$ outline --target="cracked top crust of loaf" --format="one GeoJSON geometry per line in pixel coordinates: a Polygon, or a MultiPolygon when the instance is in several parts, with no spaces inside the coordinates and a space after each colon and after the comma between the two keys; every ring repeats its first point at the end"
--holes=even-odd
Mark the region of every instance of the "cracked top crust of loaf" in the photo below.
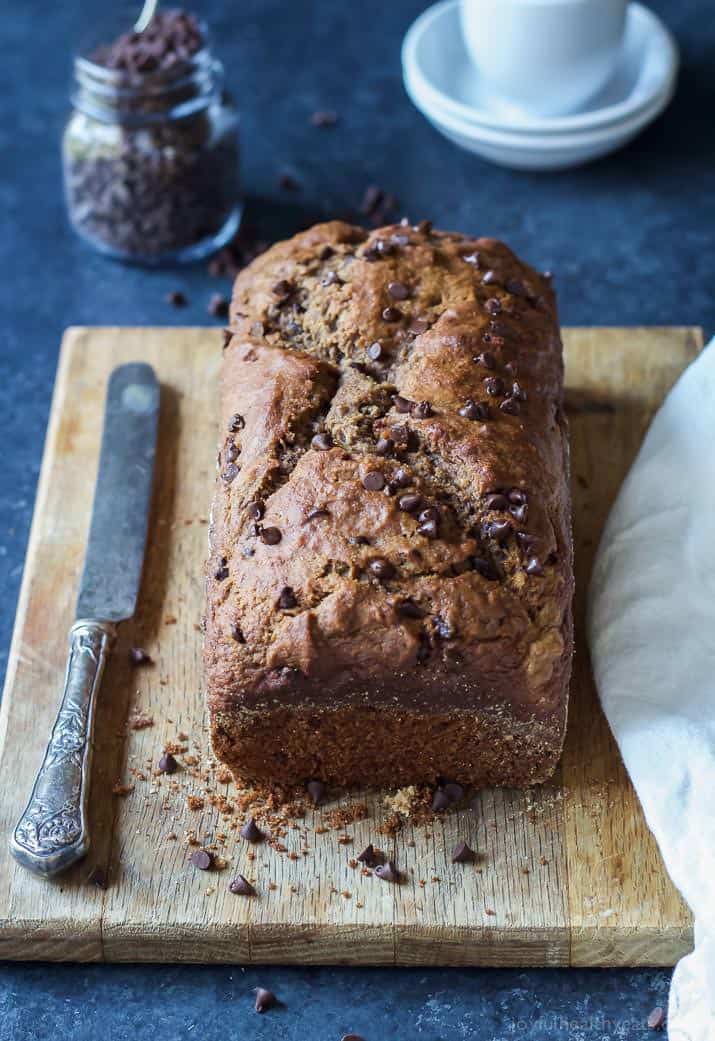
{"type": "Polygon", "coordinates": [[[567,441],[563,408],[563,363],[555,300],[550,283],[497,240],[433,231],[429,225],[392,225],[369,233],[343,222],[321,224],[269,249],[240,274],[235,284],[223,364],[219,469],[211,522],[205,648],[208,697],[213,711],[269,711],[274,706],[333,707],[349,704],[444,712],[492,708],[519,720],[540,719],[564,712],[572,648],[571,603],[573,588],[567,441]]]}

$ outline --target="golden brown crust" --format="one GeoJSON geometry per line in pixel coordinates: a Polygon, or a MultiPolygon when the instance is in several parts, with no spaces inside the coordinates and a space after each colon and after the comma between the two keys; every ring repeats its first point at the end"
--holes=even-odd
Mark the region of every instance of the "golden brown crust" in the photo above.
{"type": "Polygon", "coordinates": [[[562,356],[554,297],[548,282],[498,242],[395,225],[370,233],[335,221],[312,228],[262,255],[236,279],[222,382],[222,442],[211,529],[205,649],[207,688],[216,753],[237,771],[257,779],[300,781],[308,772],[337,783],[376,783],[376,762],[346,755],[346,746],[377,742],[399,783],[450,774],[464,781],[521,784],[543,779],[556,763],[563,738],[572,645],[571,601],[573,588],[567,445],[562,405],[562,356]],[[454,734],[468,734],[470,718],[482,751],[469,756],[454,734]],[[308,745],[301,756],[283,732],[293,721],[308,745]],[[495,719],[505,740],[488,752],[478,735],[493,732],[495,719]],[[410,718],[397,753],[394,720],[410,718]],[[347,730],[340,748],[337,739],[341,718],[347,730]],[[419,755],[420,718],[425,746],[419,755]]]}

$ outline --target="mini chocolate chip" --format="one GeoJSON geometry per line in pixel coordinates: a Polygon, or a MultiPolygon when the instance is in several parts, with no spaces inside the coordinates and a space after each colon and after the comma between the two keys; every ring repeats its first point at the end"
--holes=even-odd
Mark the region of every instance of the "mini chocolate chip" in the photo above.
{"type": "Polygon", "coordinates": [[[164,752],[161,756],[158,762],[158,769],[161,773],[172,774],[178,769],[178,763],[175,757],[170,753],[164,752]]]}
{"type": "Polygon", "coordinates": [[[324,800],[326,792],[326,786],[321,780],[309,780],[306,785],[306,789],[311,798],[313,804],[317,806],[321,804],[324,800]]]}
{"type": "Polygon", "coordinates": [[[482,284],[488,285],[497,282],[497,277],[496,272],[492,269],[488,269],[484,274],[482,278],[482,284]]]}
{"type": "Polygon", "coordinates": [[[500,403],[499,407],[502,412],[515,416],[521,413],[521,407],[518,401],[514,398],[507,398],[500,403]]]}
{"type": "Polygon", "coordinates": [[[222,344],[222,349],[225,350],[228,346],[233,336],[233,331],[227,327],[222,330],[222,335],[223,339],[222,344]]]}
{"type": "Polygon", "coordinates": [[[518,506],[511,506],[509,512],[519,523],[525,523],[527,519],[528,511],[527,505],[522,505],[518,506]]]}
{"type": "Polygon", "coordinates": [[[500,301],[496,298],[490,298],[485,301],[484,307],[487,312],[492,315],[495,315],[501,312],[502,308],[500,301]]]}
{"type": "Polygon", "coordinates": [[[539,537],[527,532],[517,531],[516,534],[516,538],[519,545],[526,553],[529,553],[540,541],[539,537]]]}
{"type": "Polygon", "coordinates": [[[380,860],[376,852],[372,843],[369,843],[356,859],[358,863],[362,863],[369,867],[375,866],[380,860]]]}
{"type": "Polygon", "coordinates": [[[217,293],[214,293],[209,300],[208,309],[209,314],[215,317],[226,317],[229,312],[229,302],[227,298],[221,294],[217,293]]]}
{"type": "Polygon", "coordinates": [[[666,1019],[666,1015],[664,1009],[658,1005],[649,1013],[647,1020],[647,1025],[650,1030],[662,1030],[665,1025],[666,1019]]]}
{"type": "Polygon", "coordinates": [[[229,422],[229,427],[228,425],[229,432],[235,433],[244,428],[245,428],[245,419],[241,414],[235,413],[229,422]]]}
{"type": "Polygon", "coordinates": [[[229,463],[224,468],[220,475],[223,481],[228,484],[231,484],[240,471],[240,467],[234,463],[229,463]]]}
{"type": "Polygon", "coordinates": [[[424,617],[425,613],[420,607],[411,600],[400,601],[396,606],[397,613],[404,617],[415,619],[420,619],[424,617]]]}
{"type": "Polygon", "coordinates": [[[505,511],[509,509],[509,501],[506,496],[500,493],[491,493],[486,496],[484,502],[487,510],[505,511]]]}
{"type": "Polygon", "coordinates": [[[478,557],[474,557],[472,560],[473,567],[476,572],[486,579],[493,581],[498,577],[495,571],[493,564],[487,559],[478,557]]]}
{"type": "Polygon", "coordinates": [[[342,281],[335,271],[330,270],[326,273],[321,280],[321,286],[326,287],[336,284],[342,284],[342,281]]]}
{"type": "Polygon", "coordinates": [[[190,863],[196,868],[203,871],[207,871],[212,867],[214,858],[212,853],[204,849],[200,849],[193,852],[190,857],[190,863]]]}
{"type": "Polygon", "coordinates": [[[330,513],[328,509],[320,507],[311,511],[306,517],[304,523],[314,520],[329,517],[330,513]]]}
{"type": "Polygon", "coordinates": [[[349,541],[357,545],[366,546],[370,545],[370,540],[366,536],[362,535],[358,535],[349,537],[349,541]]]}
{"type": "Polygon", "coordinates": [[[263,502],[259,500],[254,500],[247,505],[247,512],[249,517],[254,520],[259,520],[263,518],[265,506],[263,502]]]}
{"type": "Polygon", "coordinates": [[[295,608],[298,602],[293,589],[289,586],[285,586],[281,591],[278,600],[278,607],[282,610],[289,610],[295,608]]]}
{"type": "Polygon", "coordinates": [[[382,310],[382,317],[385,322],[392,323],[398,322],[402,317],[402,312],[397,308],[390,306],[382,310]]]}
{"type": "Polygon", "coordinates": [[[423,400],[414,404],[411,409],[411,414],[418,419],[426,419],[433,415],[433,411],[430,402],[423,400]]]}
{"type": "Polygon", "coordinates": [[[394,300],[403,301],[409,298],[410,294],[409,288],[403,283],[396,281],[388,283],[387,290],[388,293],[394,300]]]}
{"type": "Polygon", "coordinates": [[[417,225],[413,225],[413,230],[420,233],[427,235],[431,233],[433,226],[432,222],[428,220],[421,220],[417,225]]]}
{"type": "Polygon", "coordinates": [[[400,395],[395,395],[392,399],[396,411],[403,414],[410,413],[413,408],[415,403],[408,399],[400,395]]]}
{"type": "Polygon", "coordinates": [[[240,836],[253,844],[261,842],[264,837],[264,833],[257,825],[253,817],[249,817],[239,831],[240,836]]]}
{"type": "Polygon", "coordinates": [[[486,368],[491,370],[496,368],[496,358],[490,351],[483,351],[474,360],[479,364],[486,368]]]}
{"type": "Polygon", "coordinates": [[[464,796],[464,788],[456,782],[448,782],[443,785],[443,789],[445,793],[452,803],[459,802],[464,796]]]}
{"type": "Polygon", "coordinates": [[[475,251],[463,257],[464,262],[468,263],[478,268],[481,266],[481,254],[477,251],[475,251]]]}
{"type": "Polygon", "coordinates": [[[362,482],[364,489],[372,491],[379,491],[383,489],[385,485],[385,477],[381,471],[375,470],[368,473],[363,477],[362,482]]]}
{"type": "Polygon", "coordinates": [[[426,523],[430,521],[438,522],[440,517],[439,510],[434,506],[428,506],[420,512],[418,519],[422,523],[426,523]]]}
{"type": "Polygon", "coordinates": [[[539,576],[543,574],[543,567],[539,559],[534,556],[529,559],[525,568],[527,574],[532,575],[539,576]]]}
{"type": "Polygon", "coordinates": [[[503,521],[491,521],[485,522],[482,526],[483,535],[487,538],[492,538],[499,542],[504,541],[508,536],[512,530],[510,521],[505,520],[503,521]]]}
{"type": "Polygon", "coordinates": [[[458,414],[464,418],[474,421],[485,421],[488,417],[488,407],[483,403],[478,403],[471,399],[467,399],[464,405],[458,410],[458,414]]]}
{"type": "MultiPolygon", "coordinates": [[[[259,987],[255,989],[255,1011],[261,1013],[277,1005],[277,998],[273,992],[264,988],[259,987]]],[[[314,118],[314,125],[331,125],[327,123],[317,123],[314,118]]]]}
{"type": "Polygon", "coordinates": [[[188,303],[187,297],[182,291],[174,290],[166,294],[166,299],[168,303],[177,308],[186,306],[188,303]]]}
{"type": "Polygon", "coordinates": [[[506,288],[509,293],[521,297],[525,297],[528,295],[528,291],[523,282],[517,279],[511,279],[506,282],[506,288]]]}
{"type": "Polygon", "coordinates": [[[417,494],[412,493],[403,495],[398,499],[398,509],[403,512],[414,512],[419,509],[422,502],[421,496],[417,494]]]}
{"type": "Polygon", "coordinates": [[[434,793],[432,801],[432,810],[435,811],[440,812],[445,810],[451,806],[451,801],[442,788],[438,788],[434,793]]]}
{"type": "Polygon", "coordinates": [[[319,260],[324,261],[330,258],[334,255],[335,251],[333,247],[329,245],[325,245],[321,250],[319,254],[319,260]]]}
{"type": "Polygon", "coordinates": [[[256,895],[256,890],[251,884],[243,875],[239,874],[236,878],[231,881],[228,888],[231,893],[244,896],[252,896],[256,895]]]}
{"type": "Polygon", "coordinates": [[[420,525],[417,529],[418,534],[429,539],[436,539],[438,536],[438,526],[436,520],[428,520],[420,525]]]}
{"type": "Polygon", "coordinates": [[[420,335],[427,331],[430,327],[430,322],[422,318],[413,318],[408,327],[408,332],[415,336],[420,335]]]}
{"type": "Polygon", "coordinates": [[[409,447],[410,441],[410,428],[405,424],[392,426],[391,431],[392,438],[397,448],[401,450],[409,447]]]}
{"type": "Polygon", "coordinates": [[[513,488],[508,491],[507,496],[510,502],[518,505],[527,503],[528,498],[527,492],[519,488],[513,488]]]}
{"type": "Polygon", "coordinates": [[[327,433],[322,432],[315,434],[311,440],[311,445],[313,449],[320,451],[327,451],[333,446],[332,437],[327,433]]]}
{"type": "Polygon", "coordinates": [[[276,545],[282,540],[282,534],[278,528],[270,526],[260,529],[260,538],[264,544],[272,546],[276,545]]]}
{"type": "Polygon", "coordinates": [[[386,456],[390,454],[394,451],[395,445],[394,441],[390,438],[381,438],[376,442],[375,449],[376,454],[382,456],[386,456]]]}
{"type": "Polygon", "coordinates": [[[511,360],[506,362],[504,366],[505,371],[514,376],[515,376],[518,370],[517,363],[511,360]]]}
{"type": "Polygon", "coordinates": [[[520,385],[517,381],[514,381],[512,387],[511,392],[511,396],[516,399],[520,401],[527,401],[527,396],[526,392],[520,385]]]}
{"type": "Polygon", "coordinates": [[[491,396],[501,396],[504,392],[504,385],[503,380],[499,377],[491,376],[485,378],[483,382],[487,393],[491,396]]]}
{"type": "Polygon", "coordinates": [[[395,570],[392,564],[384,558],[374,558],[368,565],[369,570],[374,576],[380,580],[385,580],[390,578],[394,575],[395,570]]]}
{"type": "Polygon", "coordinates": [[[107,886],[107,875],[105,869],[100,866],[95,866],[91,872],[87,879],[87,883],[92,885],[101,890],[106,890],[107,886]]]}
{"type": "Polygon", "coordinates": [[[230,628],[230,633],[232,637],[236,642],[241,644],[245,644],[245,637],[240,627],[235,623],[231,623],[230,628]]]}
{"type": "Polygon", "coordinates": [[[398,883],[400,880],[400,873],[397,869],[395,863],[392,861],[387,861],[385,864],[381,864],[375,867],[374,874],[380,879],[392,883],[398,883]]]}
{"type": "Polygon", "coordinates": [[[383,345],[378,341],[376,341],[369,346],[367,351],[368,355],[373,361],[377,361],[382,357],[383,353],[383,345]]]}
{"type": "Polygon", "coordinates": [[[449,640],[454,638],[456,634],[452,625],[446,620],[438,616],[434,616],[433,623],[436,635],[443,640],[449,640]]]}
{"type": "Polygon", "coordinates": [[[131,665],[136,667],[153,664],[153,660],[146,650],[140,647],[132,647],[129,651],[129,658],[131,665]]]}
{"type": "Polygon", "coordinates": [[[274,294],[280,297],[285,298],[291,295],[294,290],[293,284],[287,280],[284,279],[277,282],[272,288],[274,294]]]}
{"type": "Polygon", "coordinates": [[[410,486],[413,482],[412,476],[403,468],[401,467],[396,470],[392,476],[392,480],[398,487],[403,488],[410,486]]]}
{"type": "Polygon", "coordinates": [[[469,863],[474,862],[476,854],[463,840],[455,845],[452,852],[452,863],[469,863]]]}
{"type": "Polygon", "coordinates": [[[223,581],[229,577],[229,569],[225,564],[221,564],[214,573],[214,578],[218,581],[223,581]]]}

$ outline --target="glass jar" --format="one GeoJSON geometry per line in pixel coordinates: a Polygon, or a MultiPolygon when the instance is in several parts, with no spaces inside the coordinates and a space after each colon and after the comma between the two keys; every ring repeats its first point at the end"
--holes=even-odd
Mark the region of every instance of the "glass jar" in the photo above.
{"type": "Polygon", "coordinates": [[[63,136],[63,167],[66,199],[70,222],[80,236],[102,252],[127,261],[148,264],[192,261],[204,257],[227,243],[239,227],[240,217],[238,114],[230,97],[223,88],[223,69],[204,42],[203,48],[171,68],[128,74],[80,55],[74,59],[73,110],[63,136]]]}

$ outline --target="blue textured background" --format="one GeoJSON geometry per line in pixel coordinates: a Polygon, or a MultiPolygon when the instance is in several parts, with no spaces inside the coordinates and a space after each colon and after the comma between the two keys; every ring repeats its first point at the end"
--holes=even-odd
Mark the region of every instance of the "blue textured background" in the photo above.
{"type": "MultiPolygon", "coordinates": [[[[243,170],[249,218],[266,237],[284,237],[306,220],[356,209],[367,184],[374,182],[398,194],[402,212],[448,227],[501,236],[535,265],[555,270],[565,324],[703,324],[708,334],[715,330],[715,133],[714,21],[705,0],[659,0],[654,5],[678,37],[684,59],[678,94],[666,114],[625,151],[581,170],[549,175],[510,173],[461,153],[437,135],[413,109],[400,86],[399,47],[405,29],[426,4],[421,0],[360,0],[359,4],[309,0],[197,0],[194,8],[209,21],[242,113],[243,170]],[[309,114],[317,108],[339,111],[339,126],[321,131],[309,125],[309,114]],[[286,169],[300,179],[304,189],[292,195],[278,188],[278,175],[286,169]]],[[[666,1002],[669,973],[660,971],[511,971],[294,969],[222,967],[0,965],[0,1039],[243,1038],[332,1041],[351,1029],[371,1041],[449,1041],[453,1039],[595,1041],[647,1038],[645,1017],[654,1004],[666,1002]],[[252,1010],[251,988],[269,985],[285,1000],[286,1008],[258,1018],[252,1010]]],[[[0,671],[4,671],[35,490],[61,332],[69,324],[201,324],[214,283],[203,269],[151,272],[122,267],[94,255],[70,236],[61,198],[58,140],[68,107],[69,55],[84,26],[112,7],[81,0],[28,0],[2,10],[0,78],[0,419],[0,589],[0,671]],[[190,306],[178,312],[165,305],[166,291],[184,289],[190,306]]]]}

